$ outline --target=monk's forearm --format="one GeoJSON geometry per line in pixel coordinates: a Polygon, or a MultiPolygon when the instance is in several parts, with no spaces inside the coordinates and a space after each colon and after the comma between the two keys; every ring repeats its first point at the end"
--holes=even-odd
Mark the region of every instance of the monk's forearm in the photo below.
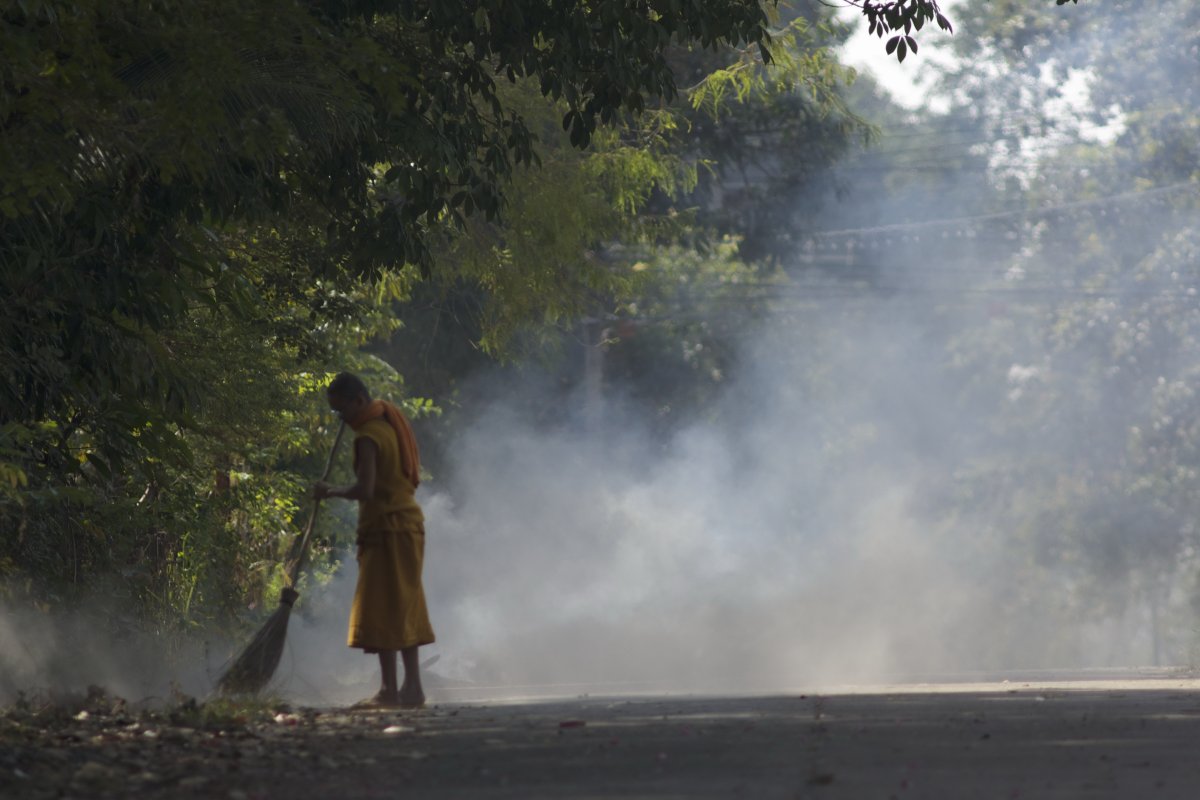
{"type": "Polygon", "coordinates": [[[364,500],[369,498],[370,494],[365,486],[356,483],[351,485],[329,487],[326,497],[334,497],[352,500],[364,500]]]}
{"type": "Polygon", "coordinates": [[[323,482],[317,482],[315,489],[318,497],[334,497],[362,501],[369,500],[374,494],[376,486],[376,452],[374,444],[368,439],[356,441],[355,476],[355,483],[342,486],[331,486],[323,482]]]}

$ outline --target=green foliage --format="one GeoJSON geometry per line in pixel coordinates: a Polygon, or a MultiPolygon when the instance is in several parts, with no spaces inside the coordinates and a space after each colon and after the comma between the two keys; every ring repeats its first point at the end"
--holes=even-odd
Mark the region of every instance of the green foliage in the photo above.
{"type": "Polygon", "coordinates": [[[781,271],[765,271],[738,258],[738,242],[726,238],[703,252],[677,245],[645,252],[632,268],[641,279],[636,295],[619,303],[604,324],[606,379],[650,413],[658,433],[666,436],[679,425],[712,415],[715,401],[728,384],[747,330],[753,330],[771,307],[776,289],[788,281],[781,271]]]}
{"type": "Polygon", "coordinates": [[[829,168],[852,147],[856,139],[869,143],[873,129],[844,100],[857,75],[838,61],[834,48],[850,34],[846,27],[835,23],[820,5],[796,4],[780,11],[789,16],[775,32],[772,64],[767,66],[746,50],[726,54],[684,53],[676,59],[680,73],[689,76],[688,106],[680,110],[680,128],[688,133],[687,147],[701,167],[696,188],[659,205],[672,209],[689,209],[699,227],[737,240],[739,254],[748,261],[778,261],[790,259],[811,229],[813,187],[826,181],[829,168]]]}
{"type": "MultiPolygon", "coordinates": [[[[95,580],[114,573],[123,579],[111,592],[146,610],[159,624],[192,625],[231,614],[246,606],[273,602],[280,578],[277,566],[308,505],[302,499],[332,438],[321,391],[337,369],[356,368],[388,395],[403,390],[392,370],[358,352],[360,345],[394,330],[396,323],[386,310],[408,290],[403,272],[379,281],[302,282],[291,257],[304,240],[281,230],[232,231],[214,237],[228,269],[241,275],[249,301],[233,309],[196,301],[169,326],[137,332],[168,360],[189,400],[177,420],[139,412],[135,396],[99,393],[95,407],[77,411],[77,424],[68,432],[53,422],[8,426],[9,436],[23,435],[23,447],[8,447],[27,484],[0,505],[1,558],[22,577],[37,578],[36,594],[54,603],[95,590],[95,580]]],[[[350,536],[347,523],[326,519],[314,562],[321,566],[350,536]]],[[[422,401],[413,401],[409,413],[426,411],[422,401]]]]}
{"type": "Polygon", "coordinates": [[[1194,520],[1200,508],[1200,444],[1194,422],[1200,415],[1193,387],[1200,371],[1196,353],[1200,319],[1191,285],[1199,255],[1193,223],[1197,208],[1194,82],[1182,77],[1200,68],[1195,49],[1181,45],[1200,20],[1195,3],[1165,2],[1132,29],[1128,21],[1143,8],[1136,3],[1112,3],[1078,15],[1060,15],[1010,2],[973,2],[961,12],[979,23],[959,44],[962,52],[987,54],[986,70],[976,61],[951,78],[996,143],[1041,142],[1011,167],[1022,178],[1012,201],[1063,209],[1027,223],[1023,250],[1006,264],[1009,285],[1054,288],[1033,299],[1006,302],[1005,312],[956,341],[956,356],[981,385],[990,377],[993,395],[971,394],[991,421],[990,457],[974,465],[982,488],[970,501],[985,507],[1000,529],[1016,531],[1027,545],[1031,563],[1068,578],[1066,597],[1081,616],[1098,606],[1114,615],[1149,607],[1156,646],[1172,637],[1169,613],[1194,617],[1198,541],[1194,520]],[[1049,114],[1072,75],[1087,74],[1088,102],[1084,114],[1049,114]],[[1114,125],[1100,137],[1090,125],[1114,125]]]}
{"type": "Polygon", "coordinates": [[[647,246],[737,241],[744,258],[774,257],[793,244],[805,224],[794,217],[793,200],[843,150],[851,136],[869,133],[868,125],[848,110],[840,96],[855,74],[839,64],[830,49],[848,33],[814,10],[773,29],[770,64],[754,47],[709,51],[675,46],[667,54],[674,73],[689,85],[680,101],[617,119],[593,137],[588,151],[580,152],[556,125],[564,106],[547,103],[536,85],[520,81],[498,91],[505,106],[516,110],[538,135],[537,164],[513,173],[503,220],[472,219],[437,250],[440,291],[424,292],[420,302],[457,308],[446,331],[461,331],[465,314],[482,349],[492,354],[510,354],[515,344],[527,353],[563,343],[562,336],[582,317],[610,314],[616,305],[639,296],[659,273],[632,270],[647,246]],[[754,184],[745,183],[747,167],[756,174],[754,184]]]}
{"type": "Polygon", "coordinates": [[[478,10],[435,3],[240,4],[211,0],[169,9],[132,2],[23,4],[4,14],[5,93],[0,106],[5,146],[1,151],[5,294],[23,310],[6,321],[0,367],[7,387],[0,408],[29,408],[27,419],[63,418],[120,388],[152,405],[146,411],[177,421],[189,399],[152,338],[138,337],[140,329],[157,330],[186,313],[194,300],[237,306],[244,283],[236,270],[224,270],[212,229],[285,215],[314,219],[323,239],[309,257],[314,275],[376,275],[381,268],[409,263],[430,269],[429,234],[478,212],[495,219],[512,166],[532,160],[532,135],[520,115],[503,104],[493,76],[530,77],[548,97],[563,99],[571,144],[586,145],[600,120],[644,105],[643,95],[671,97],[675,90],[663,51],[670,43],[697,40],[702,46],[765,41],[765,14],[754,2],[678,3],[666,8],[579,5],[552,9],[531,3],[480,4],[478,10]]]}
{"type": "Polygon", "coordinates": [[[681,66],[689,73],[703,73],[695,84],[687,88],[688,100],[693,109],[702,110],[715,121],[727,113],[735,113],[755,99],[772,98],[802,92],[823,112],[835,111],[850,115],[838,91],[853,80],[855,71],[840,64],[829,47],[845,37],[847,30],[820,16],[813,21],[798,13],[794,18],[772,31],[773,47],[771,60],[764,60],[756,50],[746,49],[709,55],[690,53],[681,66]]]}
{"type": "MultiPolygon", "coordinates": [[[[191,625],[274,600],[281,556],[308,507],[303,494],[331,437],[320,390],[334,370],[355,369],[418,417],[438,411],[430,400],[411,398],[378,344],[399,332],[394,310],[412,298],[470,308],[471,346],[496,355],[558,339],[585,317],[634,324],[639,333],[613,352],[631,363],[665,358],[681,376],[678,394],[653,401],[676,408],[700,406],[727,367],[732,331],[700,319],[728,294],[778,279],[770,264],[794,246],[808,219],[795,201],[869,127],[842,100],[854,76],[832,53],[848,34],[814,3],[780,8],[750,0],[656,0],[642,4],[484,0],[456,4],[375,0],[153,3],[130,0],[29,0],[0,11],[0,322],[0,575],[31,581],[40,600],[58,602],[107,572],[158,621],[191,625]]],[[[911,32],[934,20],[947,29],[935,2],[867,3],[862,4],[874,32],[895,31],[898,56],[916,48],[911,32]]],[[[314,561],[320,570],[349,533],[346,519],[328,519],[314,561]]]]}
{"type": "Polygon", "coordinates": [[[935,0],[888,0],[884,3],[873,0],[847,0],[848,4],[860,8],[868,23],[869,33],[880,38],[893,33],[888,39],[885,48],[888,55],[896,55],[898,62],[903,62],[909,52],[916,53],[918,49],[917,39],[911,34],[921,31],[925,24],[935,21],[942,31],[952,32],[952,24],[941,12],[939,5],[935,0]]]}
{"type": "Polygon", "coordinates": [[[515,173],[508,189],[508,201],[503,222],[469,221],[460,234],[449,236],[440,255],[441,279],[450,291],[476,290],[484,299],[476,317],[480,346],[493,354],[505,354],[519,336],[531,335],[544,341],[544,334],[569,325],[611,296],[629,294],[635,283],[626,263],[609,252],[612,243],[661,235],[670,224],[645,213],[647,202],[655,194],[675,195],[695,185],[696,167],[678,154],[678,120],[669,112],[647,112],[637,120],[596,134],[587,153],[571,147],[568,135],[557,130],[553,122],[562,106],[545,102],[529,83],[520,83],[507,90],[528,120],[541,121],[538,165],[515,173]]]}
{"type": "MultiPolygon", "coordinates": [[[[619,238],[647,239],[673,229],[667,215],[644,215],[649,199],[694,187],[697,163],[679,155],[679,117],[654,105],[677,96],[671,51],[753,47],[763,63],[770,62],[768,14],[758,1],[546,4],[517,0],[468,3],[294,2],[150,4],[128,0],[47,0],[6,5],[0,17],[0,291],[6,310],[0,324],[0,576],[27,583],[39,602],[59,602],[93,589],[98,575],[120,575],[118,589],[164,625],[194,625],[274,600],[280,556],[307,505],[302,495],[330,438],[319,389],[335,369],[357,369],[385,395],[405,396],[399,376],[367,347],[397,330],[391,311],[424,278],[487,295],[481,342],[496,350],[525,327],[562,325],[596,303],[630,291],[637,278],[604,255],[619,238]]],[[[316,565],[345,541],[348,523],[332,519],[317,544],[316,565]]],[[[414,416],[436,412],[429,400],[404,401],[414,416]]]]}

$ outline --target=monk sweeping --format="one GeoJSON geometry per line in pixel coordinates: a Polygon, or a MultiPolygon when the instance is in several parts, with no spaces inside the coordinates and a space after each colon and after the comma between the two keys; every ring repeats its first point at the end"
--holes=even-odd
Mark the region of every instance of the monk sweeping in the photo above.
{"type": "Polygon", "coordinates": [[[418,647],[435,642],[422,586],[424,543],[423,513],[413,494],[419,482],[419,454],[413,432],[397,406],[382,400],[372,400],[363,381],[351,373],[339,373],[327,388],[328,405],[354,430],[354,484],[336,487],[320,481],[314,485],[314,495],[320,499],[331,497],[358,500],[357,553],[359,573],[349,621],[348,646],[378,654],[383,679],[378,695],[360,703],[359,707],[418,708],[426,703],[421,682],[418,647]],[[397,651],[404,665],[404,684],[397,686],[397,651]]]}

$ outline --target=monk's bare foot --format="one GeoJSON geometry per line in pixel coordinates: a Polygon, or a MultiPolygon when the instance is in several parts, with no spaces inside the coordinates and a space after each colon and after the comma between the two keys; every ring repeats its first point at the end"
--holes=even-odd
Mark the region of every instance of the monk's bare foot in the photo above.
{"type": "Polygon", "coordinates": [[[358,709],[376,709],[397,708],[404,707],[400,694],[396,692],[387,692],[382,690],[372,697],[355,703],[352,707],[358,709]]]}
{"type": "Polygon", "coordinates": [[[418,689],[414,690],[408,689],[402,689],[398,696],[399,703],[399,707],[403,709],[415,709],[424,708],[426,701],[425,696],[422,690],[418,689]]]}

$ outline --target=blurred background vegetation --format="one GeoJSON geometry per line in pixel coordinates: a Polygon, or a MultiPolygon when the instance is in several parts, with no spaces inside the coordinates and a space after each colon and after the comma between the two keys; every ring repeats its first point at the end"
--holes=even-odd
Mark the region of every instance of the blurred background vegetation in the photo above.
{"type": "MultiPolygon", "coordinates": [[[[548,426],[567,419],[567,399],[617,392],[653,419],[656,436],[722,412],[715,401],[738,368],[741,336],[769,314],[863,313],[848,297],[920,302],[956,382],[954,400],[979,419],[969,457],[946,457],[927,498],[932,518],[970,521],[982,541],[997,536],[1023,543],[1014,586],[1069,574],[1063,618],[1082,619],[1116,582],[1130,605],[1151,610],[1155,661],[1180,652],[1199,606],[1200,460],[1197,186],[1200,10],[1185,0],[1061,9],[1048,2],[966,0],[954,9],[956,63],[939,78],[943,106],[904,109],[838,59],[849,31],[824,3],[582,3],[568,14],[537,3],[225,2],[28,1],[0,12],[0,299],[0,584],[10,601],[63,609],[97,592],[124,600],[139,625],[165,634],[223,625],[275,604],[282,556],[308,510],[304,491],[323,463],[335,427],[321,390],[335,371],[352,369],[413,416],[434,485],[458,420],[486,401],[469,380],[484,369],[518,380],[529,369],[552,375],[558,393],[531,414],[548,426]]],[[[329,518],[312,564],[319,580],[353,538],[350,517],[329,518]]]]}

